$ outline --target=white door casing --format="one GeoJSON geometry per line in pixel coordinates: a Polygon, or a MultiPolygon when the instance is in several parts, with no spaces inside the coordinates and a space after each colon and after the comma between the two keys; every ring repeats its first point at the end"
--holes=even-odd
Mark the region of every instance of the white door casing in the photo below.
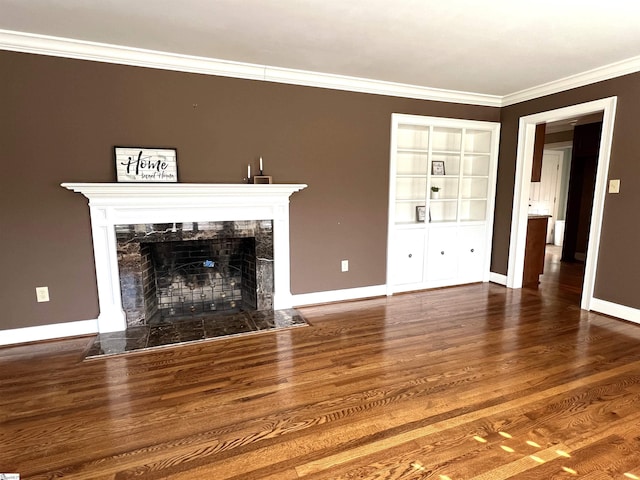
{"type": "Polygon", "coordinates": [[[590,230],[588,249],[589,253],[586,260],[581,303],[581,308],[589,311],[592,303],[601,233],[603,213],[617,101],[615,96],[527,116],[520,118],[519,127],[511,229],[507,279],[507,288],[522,288],[522,283],[527,224],[529,192],[536,124],[557,121],[599,112],[603,112],[603,121],[590,230]]]}

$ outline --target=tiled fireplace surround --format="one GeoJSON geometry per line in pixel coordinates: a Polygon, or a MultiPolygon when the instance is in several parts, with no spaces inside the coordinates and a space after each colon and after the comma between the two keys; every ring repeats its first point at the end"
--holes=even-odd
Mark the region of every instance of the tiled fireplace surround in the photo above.
{"type": "Polygon", "coordinates": [[[257,237],[257,263],[256,308],[261,309],[287,309],[293,307],[290,289],[289,232],[289,197],[295,192],[305,188],[305,184],[211,184],[65,183],[63,187],[84,194],[89,200],[99,305],[98,329],[100,333],[120,331],[144,321],[135,309],[125,312],[124,303],[132,303],[121,295],[121,267],[118,263],[118,231],[121,243],[145,236],[147,241],[216,239],[221,240],[245,237],[257,237]],[[270,247],[272,235],[272,261],[264,247],[270,247]],[[157,224],[165,226],[161,233],[155,228],[157,224]],[[273,289],[269,283],[269,278],[273,278],[273,289]]]}
{"type": "Polygon", "coordinates": [[[273,229],[271,220],[246,220],[225,222],[198,222],[163,224],[115,225],[119,273],[123,309],[127,318],[127,327],[177,320],[196,315],[243,310],[273,310],[273,229]]]}

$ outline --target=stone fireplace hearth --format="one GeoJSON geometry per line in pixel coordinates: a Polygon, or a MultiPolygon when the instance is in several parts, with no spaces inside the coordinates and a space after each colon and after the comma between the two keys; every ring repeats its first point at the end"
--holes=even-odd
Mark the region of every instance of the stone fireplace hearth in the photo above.
{"type": "MultiPolygon", "coordinates": [[[[227,225],[231,222],[254,222],[258,225],[272,225],[273,253],[272,258],[259,256],[271,262],[273,284],[270,310],[292,309],[292,297],[290,288],[289,229],[289,197],[295,192],[307,187],[303,184],[179,184],[85,183],[63,183],[63,187],[83,194],[89,201],[99,305],[98,328],[100,333],[124,331],[129,322],[121,292],[120,269],[118,259],[118,232],[133,231],[133,238],[146,236],[148,224],[153,231],[155,225],[163,225],[165,235],[178,234],[178,225],[190,225],[192,235],[194,224],[199,226],[196,232],[203,232],[202,225],[227,225]]],[[[256,297],[269,297],[269,292],[256,286],[256,297]]],[[[132,313],[132,325],[145,322],[132,313]]],[[[134,283],[133,288],[142,287],[134,283]]],[[[218,227],[210,227],[211,232],[218,227]]]]}
{"type": "Polygon", "coordinates": [[[197,317],[164,324],[152,325],[144,325],[129,327],[124,331],[104,333],[98,335],[87,352],[85,358],[99,358],[106,355],[114,355],[148,350],[181,344],[215,340],[289,329],[309,325],[304,317],[295,309],[267,311],[246,311],[233,314],[226,314],[197,317]]]}

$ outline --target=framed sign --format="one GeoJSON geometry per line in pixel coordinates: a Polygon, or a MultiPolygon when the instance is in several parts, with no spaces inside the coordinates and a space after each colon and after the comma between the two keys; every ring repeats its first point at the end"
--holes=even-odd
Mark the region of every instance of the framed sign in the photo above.
{"type": "Polygon", "coordinates": [[[114,150],[116,169],[117,182],[178,182],[177,169],[177,150],[173,148],[124,147],[115,146],[114,150]]]}
{"type": "Polygon", "coordinates": [[[431,174],[434,175],[445,175],[445,162],[443,161],[439,161],[435,160],[433,161],[432,162],[432,169],[431,174]]]}

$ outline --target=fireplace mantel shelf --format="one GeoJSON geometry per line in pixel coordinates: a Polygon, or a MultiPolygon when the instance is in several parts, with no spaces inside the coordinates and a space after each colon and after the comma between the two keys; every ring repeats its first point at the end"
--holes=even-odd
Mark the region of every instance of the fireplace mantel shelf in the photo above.
{"type": "Polygon", "coordinates": [[[284,195],[289,196],[295,192],[306,188],[307,184],[253,184],[195,183],[62,183],[61,186],[75,192],[81,193],[90,199],[96,198],[141,197],[147,196],[152,197],[176,196],[181,197],[206,196],[231,196],[250,197],[255,195],[262,196],[277,196],[284,195]]]}
{"type": "Polygon", "coordinates": [[[273,220],[274,254],[274,309],[291,308],[289,242],[289,197],[294,193],[307,187],[307,184],[220,184],[172,183],[62,183],[61,187],[83,194],[89,201],[100,314],[98,318],[98,325],[100,333],[124,330],[126,326],[126,319],[122,308],[114,226],[126,224],[214,221],[273,220]]]}
{"type": "Polygon", "coordinates": [[[124,193],[130,193],[145,194],[169,192],[173,194],[186,194],[190,192],[197,193],[211,193],[215,192],[224,193],[229,193],[286,192],[290,191],[294,192],[306,187],[306,184],[257,184],[209,183],[63,183],[62,186],[73,191],[101,194],[106,194],[112,192],[113,194],[124,193]]]}

